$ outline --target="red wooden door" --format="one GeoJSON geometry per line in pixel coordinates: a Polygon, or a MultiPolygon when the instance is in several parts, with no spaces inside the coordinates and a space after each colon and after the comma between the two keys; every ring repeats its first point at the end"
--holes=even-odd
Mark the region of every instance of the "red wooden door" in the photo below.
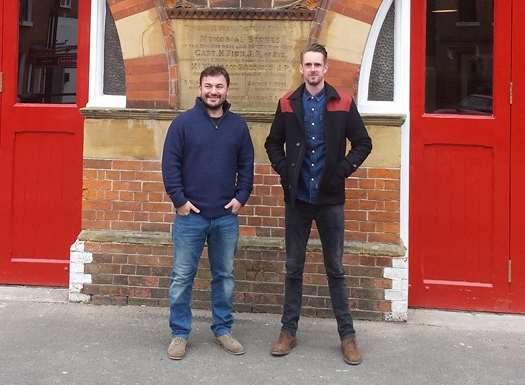
{"type": "Polygon", "coordinates": [[[68,286],[69,250],[80,230],[81,208],[83,123],[79,110],[87,101],[89,28],[90,0],[57,1],[53,0],[3,0],[2,58],[3,88],[1,99],[0,142],[0,174],[2,185],[0,200],[0,283],[59,286],[68,286]]]}
{"type": "Polygon", "coordinates": [[[419,307],[498,311],[511,311],[509,274],[510,248],[510,132],[511,28],[512,2],[507,0],[489,0],[421,1],[412,1],[411,91],[410,216],[409,250],[410,268],[409,305],[419,307]]]}

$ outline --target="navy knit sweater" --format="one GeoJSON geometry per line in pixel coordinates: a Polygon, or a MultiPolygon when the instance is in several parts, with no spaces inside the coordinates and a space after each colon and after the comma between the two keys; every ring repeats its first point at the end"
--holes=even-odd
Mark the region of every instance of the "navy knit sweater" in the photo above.
{"type": "Polygon", "coordinates": [[[197,97],[195,106],[177,117],[170,125],[165,141],[162,159],[162,171],[165,188],[176,208],[184,205],[188,200],[201,211],[201,215],[210,218],[215,218],[231,213],[223,207],[234,197],[242,204],[246,203],[252,190],[254,154],[253,146],[246,122],[238,115],[230,111],[228,102],[223,105],[224,114],[217,123],[210,118],[201,99],[197,97]]]}

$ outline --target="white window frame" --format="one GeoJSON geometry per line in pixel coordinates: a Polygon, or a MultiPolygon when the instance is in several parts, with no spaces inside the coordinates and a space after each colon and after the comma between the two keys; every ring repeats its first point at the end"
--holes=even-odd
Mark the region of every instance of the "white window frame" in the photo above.
{"type": "Polygon", "coordinates": [[[363,59],[361,65],[359,85],[358,90],[358,105],[359,111],[363,113],[384,114],[407,114],[409,109],[409,85],[410,73],[409,69],[410,47],[410,23],[409,0],[387,0],[383,0],[379,8],[371,28],[364,52],[363,59]],[[394,96],[393,101],[372,101],[368,100],[369,94],[369,84],[375,49],[378,38],[385,19],[390,8],[395,1],[394,44],[394,96]]]}
{"type": "Polygon", "coordinates": [[[410,0],[387,0],[383,0],[374,19],[365,48],[361,67],[358,91],[358,108],[361,113],[372,115],[379,115],[398,114],[405,115],[405,121],[401,129],[401,158],[400,181],[400,236],[407,249],[406,257],[409,256],[408,244],[409,240],[408,234],[409,212],[409,179],[410,145],[410,106],[409,102],[410,92],[410,11],[410,0]],[[368,90],[371,70],[376,43],[382,26],[390,7],[395,1],[394,44],[394,96],[393,101],[368,101],[368,90]]]}
{"type": "Polygon", "coordinates": [[[104,52],[105,32],[106,0],[91,0],[91,7],[90,55],[89,88],[89,99],[86,107],[126,108],[126,95],[107,95],[103,93],[104,79],[104,52]]]}

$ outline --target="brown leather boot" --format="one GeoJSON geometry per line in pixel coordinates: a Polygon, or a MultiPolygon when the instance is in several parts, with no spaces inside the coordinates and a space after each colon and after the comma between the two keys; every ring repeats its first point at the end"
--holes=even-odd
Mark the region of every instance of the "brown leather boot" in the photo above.
{"type": "Polygon", "coordinates": [[[341,347],[344,361],[348,364],[353,365],[359,365],[362,361],[362,357],[357,346],[355,337],[348,337],[343,339],[341,343],[341,347]]]}
{"type": "Polygon", "coordinates": [[[297,344],[297,340],[295,336],[291,336],[287,331],[281,331],[278,340],[272,343],[271,352],[272,356],[283,356],[288,354],[297,344]]]}

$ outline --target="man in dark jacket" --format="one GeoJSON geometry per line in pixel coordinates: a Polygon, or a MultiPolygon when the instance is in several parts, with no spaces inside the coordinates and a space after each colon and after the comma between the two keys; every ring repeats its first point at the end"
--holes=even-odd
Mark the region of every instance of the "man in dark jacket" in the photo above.
{"type": "Polygon", "coordinates": [[[280,99],[271,129],[264,145],[273,168],[280,176],[286,202],[285,213],[286,268],[285,295],[281,332],[277,341],[272,344],[271,353],[276,356],[287,355],[296,344],[296,333],[300,314],[306,245],[310,234],[312,221],[315,220],[321,240],[332,305],[337,322],[344,362],[355,365],[361,363],[362,359],[356,343],[352,317],[349,311],[347,290],[342,262],[344,247],[344,217],[345,181],[361,164],[372,150],[372,143],[351,96],[340,92],[323,80],[327,70],[327,51],[322,45],[314,43],[308,46],[301,54],[301,63],[299,69],[305,82],[296,90],[287,94],[280,99]],[[351,150],[346,154],[346,139],[351,141],[351,150]]]}
{"type": "Polygon", "coordinates": [[[231,335],[234,281],[233,272],[233,262],[239,234],[238,211],[247,201],[252,190],[254,150],[246,122],[239,116],[229,110],[230,105],[226,100],[230,78],[226,70],[218,65],[204,69],[200,76],[200,96],[196,100],[195,106],[175,119],[170,126],[165,141],[162,162],[162,171],[165,188],[176,208],[176,216],[173,227],[174,263],[169,293],[170,311],[170,326],[173,338],[168,349],[169,358],[177,360],[184,357],[191,328],[192,317],[190,304],[193,282],[205,242],[208,246],[208,258],[212,276],[211,293],[213,322],[211,328],[217,343],[226,351],[233,354],[244,354],[244,347],[231,335]]]}

